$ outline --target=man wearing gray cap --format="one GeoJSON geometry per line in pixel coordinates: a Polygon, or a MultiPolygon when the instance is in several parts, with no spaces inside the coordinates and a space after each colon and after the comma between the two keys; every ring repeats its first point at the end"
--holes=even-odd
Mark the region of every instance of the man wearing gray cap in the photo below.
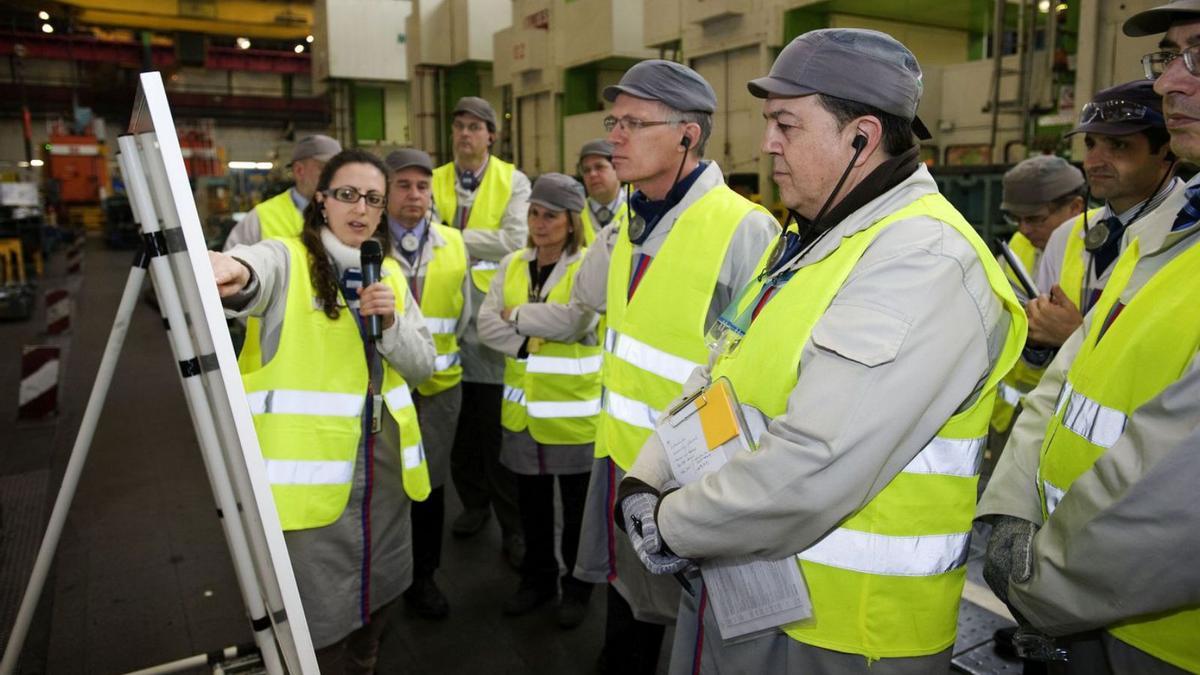
{"type": "Polygon", "coordinates": [[[632,465],[660,413],[680,392],[690,373],[706,360],[705,333],[736,292],[755,272],[754,265],[780,230],[772,215],[729,189],[716,162],[702,159],[717,102],[712,87],[696,71],[675,62],[649,59],[634,66],[602,93],[613,105],[605,120],[616,176],[638,188],[627,201],[628,225],[605,227],[587,253],[567,305],[528,304],[509,317],[523,334],[570,342],[593,326],[596,314],[606,314],[603,400],[576,575],[587,581],[610,582],[603,665],[609,672],[654,673],[665,625],[674,621],[680,588],[672,577],[649,575],[626,538],[615,531],[612,513],[616,484],[632,465]]]}
{"type": "MultiPolygon", "coordinates": [[[[1042,252],[1053,232],[1068,221],[1079,217],[1085,206],[1085,178],[1081,171],[1061,157],[1050,155],[1039,155],[1021,161],[1004,174],[1001,208],[1006,221],[1018,228],[1007,243],[1027,274],[1041,287],[1036,277],[1042,258],[1042,252]]],[[[1020,399],[1037,384],[1042,370],[1053,353],[1042,346],[1026,351],[1031,360],[1021,359],[1000,383],[998,399],[993,411],[991,445],[997,449],[1002,447],[1020,399]]],[[[1030,300],[1017,274],[1001,257],[1000,263],[1022,304],[1030,300]]]]}
{"type": "MultiPolygon", "coordinates": [[[[1065,649],[1068,659],[1061,672],[1167,673],[1200,672],[1200,539],[1200,508],[1195,495],[1200,476],[1200,330],[1195,298],[1200,297],[1200,180],[1193,178],[1181,192],[1143,216],[1139,235],[1115,262],[1105,289],[1081,325],[1061,347],[1036,388],[1030,394],[982,500],[980,510],[996,519],[985,564],[985,580],[1026,627],[1024,643],[1040,647],[1040,656],[1055,656],[1052,647],[1065,649]],[[1048,645],[1039,633],[1056,637],[1056,645],[1048,645]]],[[[1156,51],[1142,58],[1146,73],[1161,96],[1172,152],[1184,161],[1200,161],[1200,45],[1200,1],[1174,2],[1135,14],[1123,26],[1127,36],[1165,34],[1156,51]]]]}
{"type": "Polygon", "coordinates": [[[628,211],[625,207],[625,193],[613,167],[612,160],[613,146],[604,139],[594,139],[584,144],[579,153],[578,170],[587,192],[587,205],[582,214],[585,227],[585,243],[590,246],[599,232],[611,222],[617,222],[616,228],[620,228],[622,223],[627,221],[628,211]]]}
{"type": "Polygon", "coordinates": [[[455,536],[468,537],[480,531],[490,517],[493,508],[501,525],[505,555],[512,565],[519,566],[523,554],[516,500],[515,476],[499,462],[501,434],[500,413],[504,367],[503,356],[479,342],[475,325],[477,312],[500,260],[509,253],[523,247],[527,233],[526,215],[530,190],[529,179],[512,165],[489,153],[498,129],[496,113],[487,101],[478,97],[462,97],[454,108],[452,125],[453,161],[434,169],[432,186],[435,208],[444,223],[461,231],[471,262],[472,291],[470,324],[460,343],[463,369],[463,408],[451,455],[451,474],[464,509],[451,526],[455,536]]]}
{"type": "Polygon", "coordinates": [[[415,502],[411,512],[414,570],[412,585],[403,593],[406,605],[423,618],[440,619],[448,616],[449,604],[433,579],[440,564],[444,515],[444,486],[449,474],[450,455],[462,406],[462,369],[459,343],[472,314],[468,254],[460,231],[431,220],[433,160],[422,150],[407,148],[390,153],[384,160],[390,171],[387,212],[394,257],[407,279],[410,292],[420,307],[438,352],[431,379],[414,385],[413,395],[429,467],[432,492],[424,502],[415,502]]]}
{"type": "Polygon", "coordinates": [[[293,187],[255,206],[231,231],[224,245],[226,251],[239,244],[253,244],[265,239],[292,237],[298,236],[302,227],[302,212],[313,196],[321,170],[331,157],[342,151],[339,141],[325,135],[317,134],[301,138],[294,147],[289,165],[296,183],[293,187]]]}
{"type": "Polygon", "coordinates": [[[705,369],[697,369],[684,389],[691,391],[724,376],[738,396],[758,450],[734,457],[701,480],[664,492],[674,477],[661,442],[652,436],[620,487],[621,515],[643,558],[661,573],[682,571],[692,562],[745,555],[771,559],[797,559],[811,599],[813,616],[743,642],[722,642],[706,591],[681,598],[671,672],[932,673],[949,671],[974,509],[979,461],[997,383],[1015,360],[1025,336],[1024,315],[997,262],[972,228],[938,192],[912,136],[929,137],[917,114],[922,75],[913,53],[885,33],[854,28],[806,32],[783,49],[767,76],[749,82],[750,93],[762,99],[766,128],[762,149],[774,159],[774,177],[795,224],[755,267],[757,274],[722,316],[705,369]]]}

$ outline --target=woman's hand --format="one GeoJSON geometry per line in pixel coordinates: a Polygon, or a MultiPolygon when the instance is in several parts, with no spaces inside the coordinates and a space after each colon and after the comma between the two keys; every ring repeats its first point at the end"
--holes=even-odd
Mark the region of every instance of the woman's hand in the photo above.
{"type": "Polygon", "coordinates": [[[359,289],[359,314],[365,316],[378,315],[382,317],[383,328],[388,329],[395,323],[396,311],[396,299],[391,287],[381,282],[377,282],[367,287],[359,289]]]}
{"type": "Polygon", "coordinates": [[[213,277],[218,289],[220,297],[224,298],[232,296],[243,290],[250,280],[250,270],[245,264],[229,255],[209,250],[209,258],[213,273],[213,277]]]}

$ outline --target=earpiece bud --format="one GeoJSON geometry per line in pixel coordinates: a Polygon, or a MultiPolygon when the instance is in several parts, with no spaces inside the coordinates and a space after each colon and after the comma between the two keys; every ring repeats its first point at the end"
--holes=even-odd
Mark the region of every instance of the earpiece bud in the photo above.
{"type": "Polygon", "coordinates": [[[868,137],[864,134],[860,133],[856,135],[852,142],[852,146],[857,150],[861,150],[865,147],[868,142],[868,137]]]}
{"type": "Polygon", "coordinates": [[[685,135],[680,141],[680,145],[685,148],[690,148],[691,140],[689,136],[685,135]]]}

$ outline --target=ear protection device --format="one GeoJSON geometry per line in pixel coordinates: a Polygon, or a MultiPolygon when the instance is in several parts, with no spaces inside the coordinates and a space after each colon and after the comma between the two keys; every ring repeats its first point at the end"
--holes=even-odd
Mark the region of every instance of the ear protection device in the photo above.
{"type": "Polygon", "coordinates": [[[868,142],[868,138],[865,134],[859,133],[854,138],[852,142],[852,146],[858,151],[863,150],[868,142]]]}
{"type": "Polygon", "coordinates": [[[681,138],[680,145],[686,149],[690,147],[692,142],[689,136],[686,135],[681,138]]]}

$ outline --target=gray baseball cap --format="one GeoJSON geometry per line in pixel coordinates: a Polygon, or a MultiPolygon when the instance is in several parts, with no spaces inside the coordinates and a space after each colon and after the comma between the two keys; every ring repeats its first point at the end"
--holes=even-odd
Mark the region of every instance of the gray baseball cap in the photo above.
{"type": "Polygon", "coordinates": [[[413,148],[404,148],[392,152],[387,155],[384,161],[388,168],[394,172],[409,168],[418,168],[429,174],[433,173],[433,164],[429,155],[421,150],[413,148]]]}
{"type": "Polygon", "coordinates": [[[490,104],[483,98],[472,96],[468,96],[459,99],[453,111],[454,116],[463,113],[469,114],[482,120],[488,124],[491,131],[495,132],[498,126],[496,113],[490,104]]]}
{"type": "Polygon", "coordinates": [[[922,91],[922,73],[915,57],[905,46],[887,34],[873,30],[832,28],[809,31],[792,40],[779,54],[767,76],[751,80],[747,86],[752,95],[759,98],[778,97],[798,97],[818,93],[866,104],[911,122],[914,133],[922,140],[932,138],[929,130],[916,114],[922,91]]]}
{"type": "Polygon", "coordinates": [[[580,160],[587,156],[596,155],[605,157],[611,159],[613,152],[613,147],[609,142],[601,138],[587,141],[582,147],[579,153],[580,160]]]}
{"type": "Polygon", "coordinates": [[[1123,25],[1124,34],[1131,37],[1138,37],[1164,33],[1175,23],[1181,21],[1193,21],[1200,20],[1200,0],[1174,0],[1166,4],[1137,13],[1127,19],[1123,25]]]}
{"type": "Polygon", "coordinates": [[[326,135],[317,134],[304,137],[297,142],[293,149],[290,163],[311,158],[326,162],[344,149],[338,141],[326,135]]]}
{"type": "Polygon", "coordinates": [[[1040,155],[1022,161],[1004,174],[1001,209],[1018,216],[1032,215],[1052,201],[1082,188],[1085,182],[1083,173],[1061,157],[1050,155],[1040,155]]]}
{"type": "Polygon", "coordinates": [[[546,173],[537,178],[532,188],[529,202],[556,211],[564,211],[581,212],[584,207],[584,191],[582,186],[572,177],[559,173],[546,173]]]}
{"type": "Polygon", "coordinates": [[[716,108],[716,95],[711,85],[693,69],[675,62],[659,59],[650,59],[638,63],[625,72],[618,84],[606,87],[602,93],[606,100],[612,102],[622,93],[643,99],[658,101],[677,111],[713,113],[716,108]]]}

